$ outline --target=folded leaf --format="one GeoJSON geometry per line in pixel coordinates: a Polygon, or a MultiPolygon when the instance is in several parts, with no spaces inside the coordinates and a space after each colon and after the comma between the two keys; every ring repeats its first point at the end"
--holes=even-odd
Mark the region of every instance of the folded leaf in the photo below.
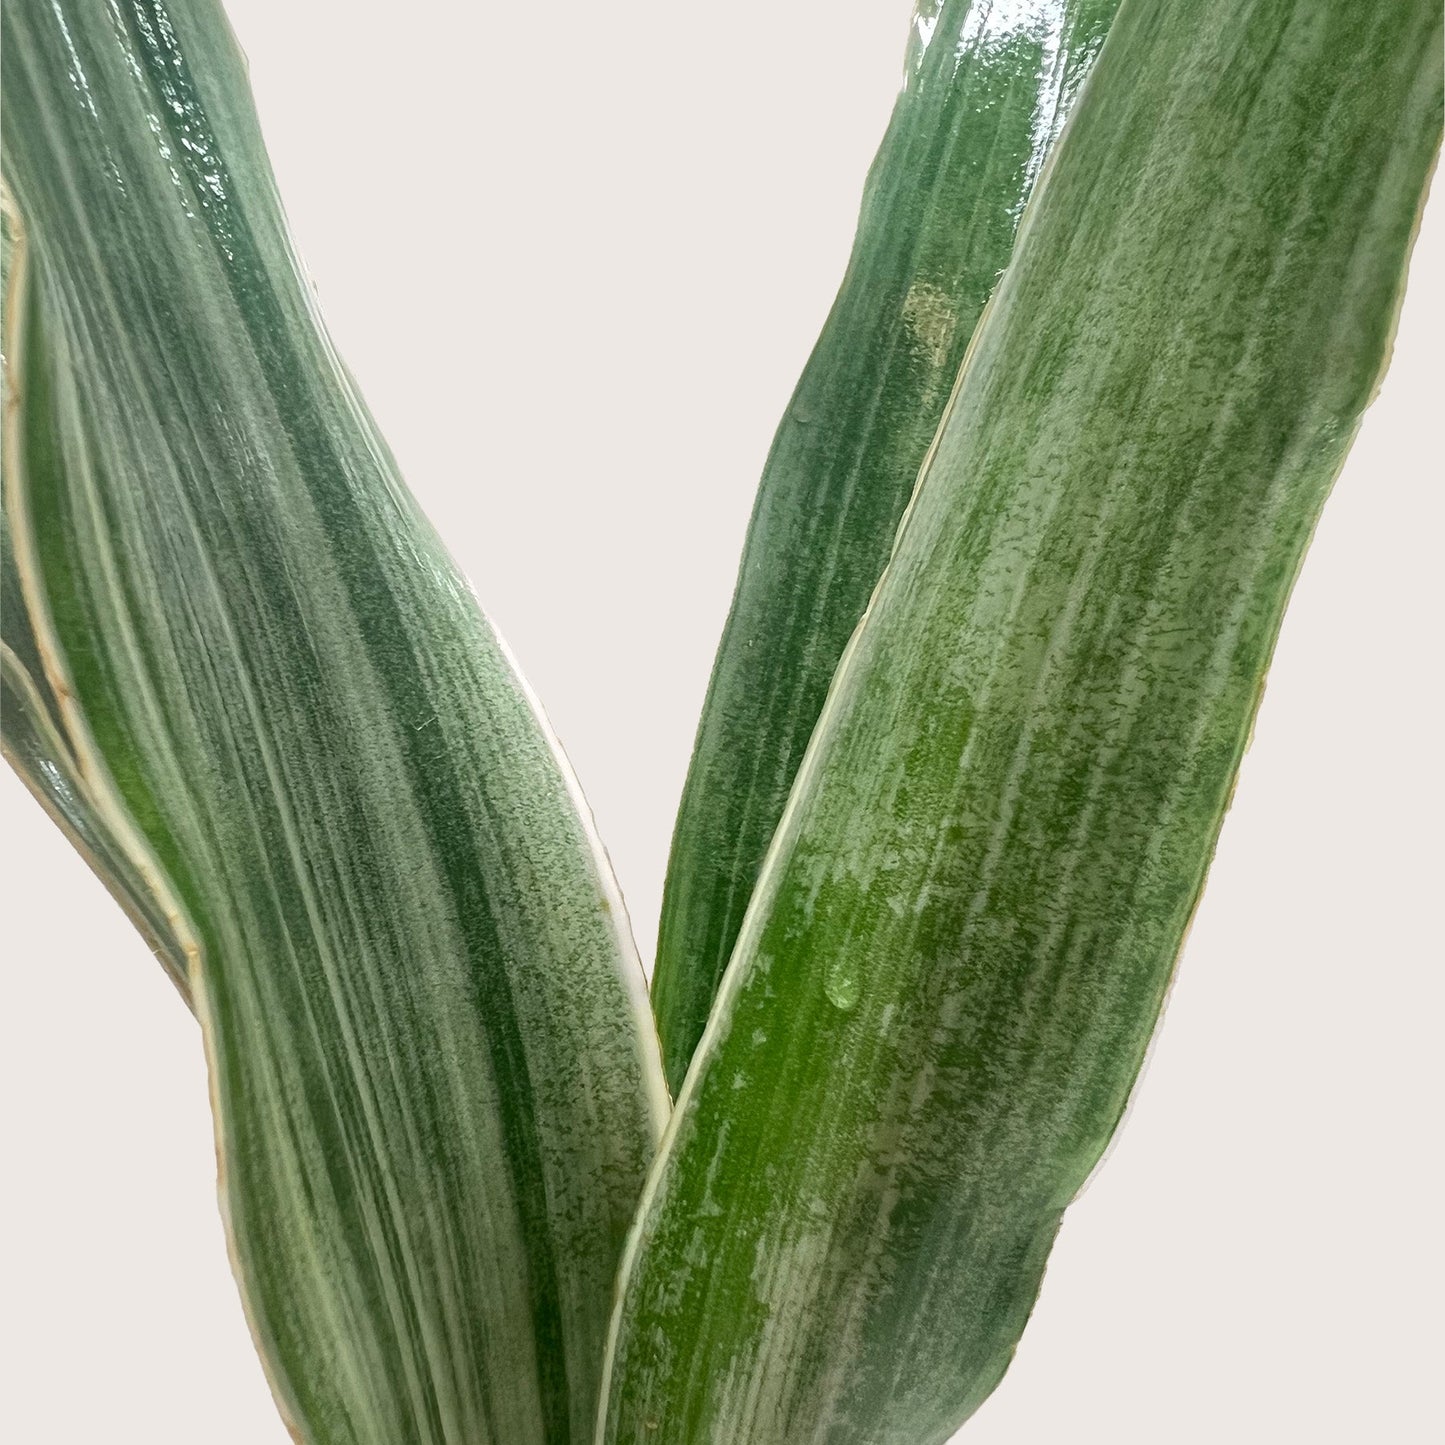
{"type": "MultiPolygon", "coordinates": [[[[7,513],[0,507],[0,752],[131,918],[184,997],[190,999],[186,957],[160,899],[133,862],[95,798],[65,738],[62,711],[48,680],[17,566],[7,513]]],[[[0,293],[9,298],[17,239],[12,233],[15,220],[7,204],[0,204],[0,293]]],[[[5,407],[4,435],[10,434],[8,367],[0,363],[0,401],[5,407]]],[[[23,258],[14,275],[18,286],[23,258]]],[[[8,461],[0,476],[10,471],[8,461]]]]}
{"type": "Polygon", "coordinates": [[[614,1270],[667,1103],[640,973],[618,895],[568,770],[509,658],[411,498],[321,329],[283,224],[234,40],[212,0],[14,0],[3,12],[3,169],[27,233],[26,280],[5,320],[15,411],[5,485],[19,578],[60,709],[60,738],[140,871],[156,878],[185,953],[211,1071],[224,1209],[246,1307],[279,1401],[298,1438],[319,1445],[550,1445],[591,1436],[614,1270]]]}
{"type": "Polygon", "coordinates": [[[27,667],[10,640],[11,619],[27,615],[12,592],[13,562],[7,535],[3,537],[5,576],[4,622],[6,638],[0,641],[0,752],[126,912],[186,1000],[190,998],[187,957],[165,912],[165,901],[155,895],[94,799],[78,764],[57,727],[42,678],[27,667]]]}
{"type": "Polygon", "coordinates": [[[1441,128],[1441,10],[1436,0],[1360,5],[1354,0],[1127,0],[1022,226],[1015,258],[984,320],[877,594],[845,656],[761,879],[629,1246],[604,1409],[607,1441],[920,1444],[945,1440],[1000,1380],[1029,1313],[1059,1221],[1120,1121],[1213,850],[1288,595],[1316,518],[1387,359],[1408,253],[1441,128]]]}
{"type": "Polygon", "coordinates": [[[878,579],[978,317],[1009,257],[1022,206],[1109,25],[1118,0],[1034,0],[1000,7],[984,0],[919,0],[901,94],[869,176],[848,273],[774,441],[760,484],[730,613],[718,652],[678,816],[664,895],[652,995],[670,1084],[677,1091],[702,1031],[756,879],[842,651],[878,579]]]}

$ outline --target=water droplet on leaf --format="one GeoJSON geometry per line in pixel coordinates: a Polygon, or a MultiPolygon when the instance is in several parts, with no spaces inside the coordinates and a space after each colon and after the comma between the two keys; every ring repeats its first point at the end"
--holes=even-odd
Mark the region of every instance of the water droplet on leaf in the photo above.
{"type": "Polygon", "coordinates": [[[849,958],[836,958],[827,965],[824,978],[824,991],[830,1002],[841,1011],[849,1012],[857,1005],[861,992],[862,978],[856,960],[849,958]]]}

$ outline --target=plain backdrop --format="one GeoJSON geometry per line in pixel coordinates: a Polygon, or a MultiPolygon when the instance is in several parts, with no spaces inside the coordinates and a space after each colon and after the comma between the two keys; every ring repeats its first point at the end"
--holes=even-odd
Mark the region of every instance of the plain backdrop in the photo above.
{"type": "MultiPolygon", "coordinates": [[[[566,1],[545,7],[230,0],[286,205],[334,334],[414,488],[520,659],[583,779],[646,954],[653,943],[670,825],[757,478],[772,433],[842,275],[864,172],[883,130],[899,76],[908,0],[736,0],[724,7],[566,1]]],[[[1436,920],[1441,869],[1440,388],[1445,215],[1437,201],[1417,251],[1394,367],[1325,514],[1286,623],[1253,746],[1150,1068],[1111,1161],[1068,1217],[1014,1370],[960,1437],[973,1445],[1266,1443],[1440,1440],[1442,961],[1436,920]]],[[[115,906],[8,772],[3,776],[7,967],[3,972],[0,1437],[14,1442],[284,1445],[233,1289],[219,1225],[202,1053],[193,1022],[115,906]]]]}

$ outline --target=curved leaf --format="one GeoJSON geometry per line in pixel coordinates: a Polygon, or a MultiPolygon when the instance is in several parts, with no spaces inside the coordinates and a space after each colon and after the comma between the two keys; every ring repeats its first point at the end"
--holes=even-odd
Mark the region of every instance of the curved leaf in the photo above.
{"type": "Polygon", "coordinates": [[[131,861],[156,873],[178,919],[211,1070],[223,1202],[246,1306],[279,1401],[298,1438],[320,1445],[551,1445],[591,1434],[613,1274],[667,1103],[639,969],[617,893],[568,769],[502,646],[409,495],[317,320],[276,201],[237,50],[212,0],[18,0],[5,6],[3,164],[28,235],[28,284],[7,318],[7,351],[20,391],[6,485],[20,578],[62,707],[65,741],[122,832],[131,861]]]}
{"type": "Polygon", "coordinates": [[[88,786],[66,744],[55,728],[40,686],[9,644],[0,640],[0,751],[33,795],[120,904],[187,1001],[190,997],[185,950],[174,934],[171,921],[101,812],[91,802],[88,786]]]}
{"type": "MultiPolygon", "coordinates": [[[[13,769],[130,917],[185,999],[189,1000],[187,961],[162,901],[147,884],[96,802],[63,732],[62,711],[50,685],[19,574],[7,514],[0,507],[0,750],[13,769]]],[[[8,203],[0,204],[0,288],[9,310],[12,273],[18,285],[25,265],[14,256],[21,239],[12,234],[15,222],[8,203]]],[[[8,364],[0,357],[0,403],[5,408],[4,435],[12,429],[8,364]]]]}
{"type": "Polygon", "coordinates": [[[607,1441],[920,1444],[945,1440],[1000,1380],[1029,1314],[1061,1215],[1098,1160],[1125,1107],[1213,850],[1288,595],[1317,516],[1387,359],[1408,253],[1441,128],[1441,10],[1435,0],[1360,6],[1353,0],[1127,0],[1023,224],[1015,258],[980,331],[877,594],[841,665],[649,1186],[625,1270],[604,1414],[607,1441]]]}

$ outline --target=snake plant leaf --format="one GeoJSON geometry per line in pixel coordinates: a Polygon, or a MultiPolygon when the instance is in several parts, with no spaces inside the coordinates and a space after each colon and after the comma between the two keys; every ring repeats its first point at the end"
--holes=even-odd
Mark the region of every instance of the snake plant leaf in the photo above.
{"type": "Polygon", "coordinates": [[[1022,206],[1110,24],[1118,0],[1032,0],[1000,7],[987,0],[922,0],[915,12],[902,91],[867,182],[853,254],[844,282],[774,440],[760,483],[730,613],[716,658],[675,828],[662,909],[652,995],[670,1083],[676,1092],[704,1027],[760,867],[841,655],[878,579],[978,317],[1010,255],[1022,206]]]}
{"type": "MultiPolygon", "coordinates": [[[[19,777],[128,914],[181,993],[189,999],[186,957],[158,898],[133,863],[92,794],[64,736],[60,705],[49,684],[19,574],[7,514],[0,506],[0,750],[19,777]]],[[[9,297],[17,238],[13,233],[16,221],[8,205],[0,204],[0,294],[9,297]]],[[[0,356],[0,403],[5,417],[0,443],[10,430],[8,368],[0,356]]]]}
{"type": "Polygon", "coordinates": [[[8,531],[0,511],[0,565],[3,569],[3,598],[0,602],[0,750],[10,765],[126,912],[186,1000],[190,1000],[185,951],[176,937],[163,900],[154,893],[95,802],[83,773],[58,727],[54,700],[36,663],[35,640],[29,626],[8,531]]]}
{"type": "Polygon", "coordinates": [[[1387,359],[1409,250],[1441,130],[1441,10],[1436,0],[1362,6],[1351,0],[1126,0],[1023,222],[1015,256],[983,322],[879,589],[835,679],[650,1183],[625,1268],[604,1408],[607,1441],[920,1444],[945,1440],[999,1382],[1026,1322],[1059,1221],[1120,1122],[1215,844],[1289,592],[1320,509],[1387,359]]]}
{"type": "Polygon", "coordinates": [[[24,279],[5,318],[12,410],[5,484],[17,571],[46,679],[60,706],[58,737],[137,868],[163,898],[185,957],[210,1069],[224,1212],[245,1306],[280,1405],[296,1437],[312,1445],[548,1445],[591,1438],[616,1266],[667,1105],[641,971],[619,897],[570,773],[510,659],[412,499],[320,325],[279,208],[236,45],[214,0],[12,0],[3,11],[3,170],[25,231],[24,279]]]}

